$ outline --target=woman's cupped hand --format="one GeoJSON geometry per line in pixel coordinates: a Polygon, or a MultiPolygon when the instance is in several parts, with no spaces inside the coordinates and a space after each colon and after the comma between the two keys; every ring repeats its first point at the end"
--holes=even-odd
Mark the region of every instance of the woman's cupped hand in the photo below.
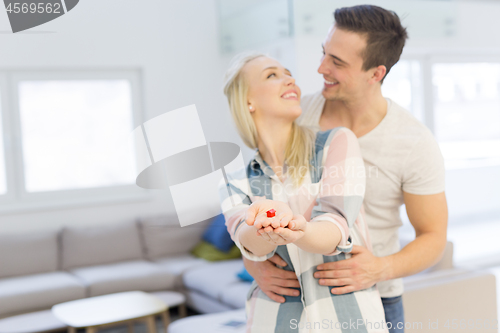
{"type": "Polygon", "coordinates": [[[307,222],[302,215],[294,215],[288,204],[280,201],[264,199],[256,200],[248,209],[246,216],[246,223],[250,226],[254,226],[259,236],[271,243],[277,245],[283,245],[295,242],[305,234],[307,226],[307,222]],[[268,217],[267,212],[272,209],[275,210],[275,217],[268,217]]]}

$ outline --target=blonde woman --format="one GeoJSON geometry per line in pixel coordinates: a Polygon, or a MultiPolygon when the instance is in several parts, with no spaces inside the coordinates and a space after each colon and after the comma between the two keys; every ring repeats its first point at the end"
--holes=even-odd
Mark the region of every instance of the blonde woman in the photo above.
{"type": "Polygon", "coordinates": [[[362,207],[365,185],[364,166],[356,136],[347,128],[336,128],[329,131],[315,133],[294,123],[301,113],[300,100],[301,92],[290,72],[277,61],[261,54],[238,56],[226,74],[225,91],[235,124],[245,144],[257,152],[245,171],[247,179],[231,179],[229,187],[233,196],[223,201],[223,209],[231,236],[246,258],[257,261],[264,261],[277,253],[288,265],[282,269],[292,271],[297,275],[300,286],[294,296],[285,296],[285,303],[277,303],[265,295],[254,281],[247,296],[247,332],[257,333],[286,332],[387,332],[381,300],[376,287],[344,295],[333,295],[330,291],[331,287],[319,285],[313,274],[319,264],[347,259],[353,244],[371,247],[367,228],[363,218],[362,207]]]}

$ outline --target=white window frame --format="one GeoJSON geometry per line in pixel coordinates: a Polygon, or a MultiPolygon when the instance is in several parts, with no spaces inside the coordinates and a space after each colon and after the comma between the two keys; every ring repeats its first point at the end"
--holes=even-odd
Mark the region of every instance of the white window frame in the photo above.
{"type": "MultiPolygon", "coordinates": [[[[415,111],[417,110],[409,110],[419,121],[421,120],[428,127],[432,130],[430,126],[427,124],[428,116],[426,113],[427,108],[423,104],[425,100],[425,95],[426,93],[424,84],[424,77],[423,73],[424,69],[423,64],[424,66],[425,57],[413,56],[402,56],[398,62],[398,63],[403,61],[414,62],[418,63],[421,69],[419,75],[418,80],[421,86],[421,91],[417,91],[413,85],[412,88],[411,94],[412,102],[412,106],[419,105],[421,114],[416,114],[415,111]]],[[[392,72],[389,72],[389,77],[392,72]]]]}
{"type": "MultiPolygon", "coordinates": [[[[412,92],[412,98],[420,98],[423,106],[423,115],[424,123],[431,131],[434,135],[436,134],[434,121],[435,117],[435,101],[436,97],[433,90],[432,70],[433,64],[444,63],[476,63],[487,62],[500,63],[500,53],[494,52],[489,53],[487,52],[478,53],[467,50],[455,50],[455,52],[436,52],[432,51],[419,53],[421,54],[409,52],[401,57],[401,60],[416,61],[420,62],[421,68],[421,80],[423,87],[421,96],[417,96],[412,92]]],[[[500,160],[495,159],[479,160],[469,160],[463,159],[459,165],[446,166],[446,170],[480,168],[485,167],[500,166],[500,160]]]]}
{"type": "Polygon", "coordinates": [[[12,139],[14,136],[9,125],[11,123],[9,109],[9,90],[7,75],[5,72],[0,72],[0,111],[2,119],[2,139],[4,147],[4,156],[0,156],[0,158],[4,158],[6,183],[7,190],[5,194],[0,195],[0,207],[13,202],[15,197],[15,182],[13,178],[9,177],[15,169],[12,157],[15,144],[12,139]]]}
{"type": "Polygon", "coordinates": [[[132,69],[108,70],[101,70],[95,69],[85,70],[0,70],[0,92],[2,96],[2,107],[7,187],[7,195],[0,195],[0,214],[41,210],[121,203],[131,201],[148,201],[154,198],[153,191],[143,189],[134,184],[96,188],[64,190],[30,193],[25,190],[25,178],[23,162],[22,143],[18,89],[20,81],[55,80],[124,80],[130,81],[133,119],[133,127],[131,131],[144,122],[141,97],[142,88],[140,70],[132,69]]]}

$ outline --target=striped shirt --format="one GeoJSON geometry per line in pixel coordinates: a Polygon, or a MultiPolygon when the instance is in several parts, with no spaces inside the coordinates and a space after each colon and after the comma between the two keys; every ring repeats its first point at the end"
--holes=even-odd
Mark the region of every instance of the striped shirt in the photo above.
{"type": "Polygon", "coordinates": [[[254,281],[247,295],[247,333],[308,332],[387,332],[383,307],[378,290],[374,287],[343,295],[332,295],[330,286],[321,286],[313,275],[317,271],[316,266],[323,263],[348,259],[353,244],[364,246],[371,250],[371,245],[362,207],[362,203],[365,189],[365,170],[356,136],[347,128],[336,128],[331,130],[317,133],[314,153],[308,173],[300,187],[295,187],[288,177],[283,183],[257,152],[254,158],[245,169],[228,175],[228,188],[221,189],[223,196],[222,209],[226,219],[226,225],[233,240],[246,258],[256,261],[265,261],[276,253],[288,264],[283,269],[295,272],[300,285],[299,296],[285,296],[285,303],[277,303],[264,294],[254,281]],[[309,223],[317,221],[328,221],[338,226],[342,235],[341,240],[334,252],[325,255],[306,252],[293,244],[277,246],[274,251],[264,256],[256,256],[240,244],[237,230],[245,220],[245,215],[249,205],[259,196],[288,203],[294,214],[302,214],[309,223]]]}

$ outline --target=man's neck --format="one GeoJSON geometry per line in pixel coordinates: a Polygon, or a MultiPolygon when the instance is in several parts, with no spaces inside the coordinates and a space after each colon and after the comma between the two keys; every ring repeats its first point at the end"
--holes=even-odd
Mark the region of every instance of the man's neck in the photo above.
{"type": "Polygon", "coordinates": [[[387,113],[387,101],[380,93],[373,96],[366,96],[353,101],[333,100],[327,100],[324,107],[319,123],[321,130],[325,130],[341,126],[351,129],[355,133],[358,138],[372,131],[383,119],[387,113]]]}

